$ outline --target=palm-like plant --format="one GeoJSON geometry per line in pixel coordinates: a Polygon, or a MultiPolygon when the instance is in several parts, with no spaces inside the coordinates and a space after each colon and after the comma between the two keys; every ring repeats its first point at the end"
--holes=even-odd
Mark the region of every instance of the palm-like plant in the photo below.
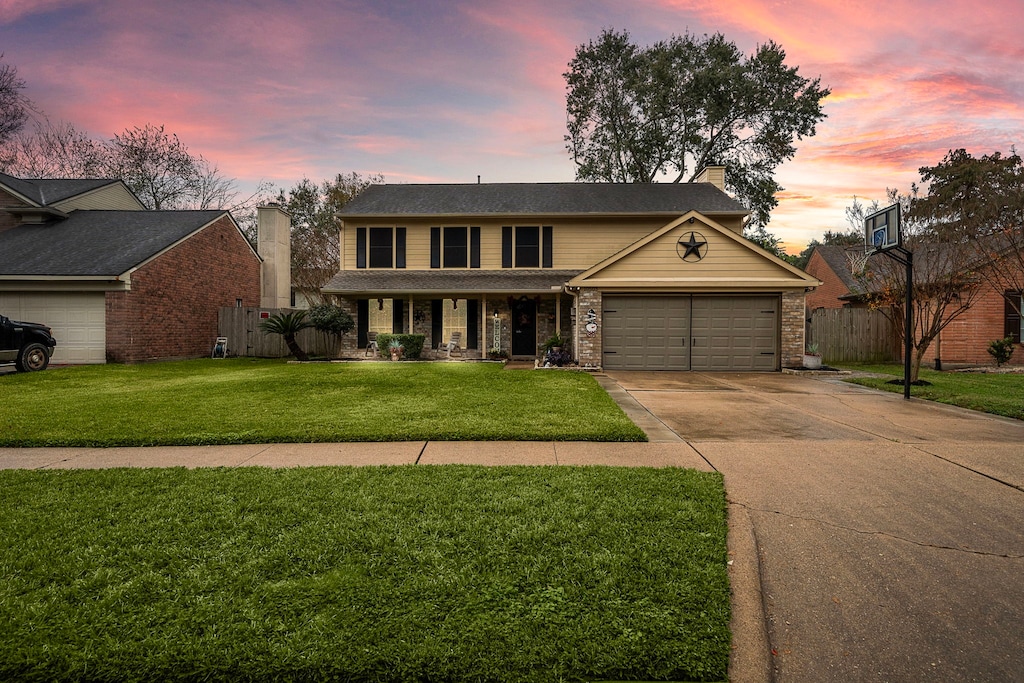
{"type": "Polygon", "coordinates": [[[288,313],[277,313],[260,322],[260,327],[265,333],[282,335],[290,352],[298,361],[308,361],[308,356],[296,341],[296,336],[301,330],[314,326],[306,318],[306,312],[301,310],[288,313]]]}

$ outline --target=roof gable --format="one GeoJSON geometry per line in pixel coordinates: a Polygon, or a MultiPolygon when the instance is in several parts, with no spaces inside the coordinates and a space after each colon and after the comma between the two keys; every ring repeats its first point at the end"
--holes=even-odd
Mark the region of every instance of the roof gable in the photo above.
{"type": "Polygon", "coordinates": [[[678,288],[683,287],[694,289],[750,289],[818,286],[819,281],[707,217],[695,212],[689,212],[587,270],[570,281],[570,286],[634,289],[678,288]],[[694,258],[694,253],[687,254],[686,244],[704,244],[697,248],[700,258],[694,258]]]}
{"type": "Polygon", "coordinates": [[[691,210],[697,210],[704,214],[728,214],[740,216],[749,213],[741,204],[710,183],[497,183],[481,184],[372,185],[339,211],[343,218],[401,216],[570,215],[636,215],[651,214],[680,215],[691,210]]]}
{"type": "Polygon", "coordinates": [[[21,179],[0,172],[0,185],[14,192],[38,206],[46,206],[111,185],[123,184],[123,181],[111,179],[21,179]]]}

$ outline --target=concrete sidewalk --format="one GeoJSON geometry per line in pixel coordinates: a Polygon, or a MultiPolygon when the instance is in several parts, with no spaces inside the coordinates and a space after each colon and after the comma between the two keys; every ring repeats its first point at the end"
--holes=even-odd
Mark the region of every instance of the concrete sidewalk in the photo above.
{"type": "Polygon", "coordinates": [[[0,469],[94,469],[124,467],[227,467],[260,466],[264,467],[475,464],[484,465],[581,465],[681,467],[712,471],[712,467],[690,446],[681,440],[671,443],[524,442],[433,442],[269,444],[207,446],[169,446],[134,448],[0,448],[0,469]]]}

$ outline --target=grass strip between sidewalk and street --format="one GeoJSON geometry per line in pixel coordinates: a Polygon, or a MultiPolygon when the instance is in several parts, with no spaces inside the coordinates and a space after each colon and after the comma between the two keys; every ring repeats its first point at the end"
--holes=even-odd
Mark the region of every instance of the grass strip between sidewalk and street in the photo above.
{"type": "Polygon", "coordinates": [[[673,468],[407,466],[355,468],[47,471],[2,471],[0,480],[0,680],[312,680],[391,681],[725,680],[730,646],[725,497],[721,475],[673,468]]]}
{"type": "Polygon", "coordinates": [[[0,376],[0,447],[195,445],[249,443],[403,441],[427,440],[643,441],[647,438],[588,373],[565,371],[510,371],[491,363],[440,363],[390,362],[290,364],[279,360],[204,360],[180,362],[53,368],[44,372],[0,376]]]}
{"type": "MultiPolygon", "coordinates": [[[[927,381],[929,385],[911,386],[911,397],[919,398],[1012,418],[1024,420],[1024,374],[938,371],[922,367],[919,373],[919,379],[927,381]]],[[[846,380],[855,384],[897,393],[903,393],[903,385],[888,383],[894,379],[902,380],[904,372],[903,366],[896,364],[862,364],[844,363],[840,365],[844,369],[888,375],[884,377],[857,377],[846,380]]]]}

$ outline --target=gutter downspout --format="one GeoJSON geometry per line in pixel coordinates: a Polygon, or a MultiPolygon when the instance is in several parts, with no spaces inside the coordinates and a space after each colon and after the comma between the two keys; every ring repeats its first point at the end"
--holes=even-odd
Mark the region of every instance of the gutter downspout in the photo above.
{"type": "MultiPolygon", "coordinates": [[[[575,291],[567,285],[563,285],[561,291],[567,294],[573,298],[573,302],[571,310],[576,312],[576,317],[577,324],[573,325],[572,329],[573,339],[573,353],[578,364],[580,355],[579,345],[580,341],[578,326],[579,315],[578,308],[578,287],[575,291]]],[[[560,296],[558,302],[560,307],[560,296]]],[[[569,317],[572,317],[571,312],[569,317]]]]}

